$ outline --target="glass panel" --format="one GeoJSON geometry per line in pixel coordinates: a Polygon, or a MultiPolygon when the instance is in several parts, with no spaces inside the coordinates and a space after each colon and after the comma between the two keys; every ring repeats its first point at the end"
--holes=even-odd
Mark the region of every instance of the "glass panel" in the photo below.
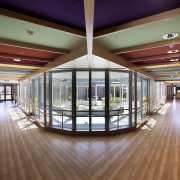
{"type": "Polygon", "coordinates": [[[4,100],[4,86],[0,86],[0,100],[4,100]]]}
{"type": "Polygon", "coordinates": [[[110,102],[109,106],[110,112],[110,120],[109,125],[110,129],[116,129],[121,127],[119,126],[125,126],[129,125],[129,73],[119,72],[110,72],[110,78],[109,76],[110,82],[110,93],[109,98],[110,98],[109,102],[110,102]]]}
{"type": "Polygon", "coordinates": [[[143,116],[146,116],[148,113],[148,80],[143,80],[143,116]]]}
{"type": "Polygon", "coordinates": [[[33,110],[34,108],[33,112],[35,116],[38,116],[38,106],[39,108],[38,101],[38,79],[34,80],[34,103],[33,110]]]}
{"type": "Polygon", "coordinates": [[[49,125],[49,72],[46,72],[46,124],[49,125]]]}
{"type": "Polygon", "coordinates": [[[32,104],[33,94],[32,90],[33,92],[32,80],[30,82],[30,112],[32,112],[32,104]]]}
{"type": "Polygon", "coordinates": [[[58,73],[52,73],[52,115],[52,125],[57,126],[60,128],[63,128],[63,126],[68,129],[72,129],[72,87],[72,72],[62,72],[58,73]]]}
{"type": "Polygon", "coordinates": [[[11,100],[11,86],[6,86],[6,100],[11,100]]]}
{"type": "Polygon", "coordinates": [[[142,116],[142,78],[141,77],[137,77],[137,120],[141,120],[142,116]]]}
{"type": "Polygon", "coordinates": [[[92,131],[95,130],[105,130],[105,71],[92,71],[92,80],[91,85],[92,87],[91,92],[92,92],[91,96],[91,100],[92,108],[91,106],[92,112],[92,131]]]}
{"type": "Polygon", "coordinates": [[[135,74],[136,73],[132,72],[132,126],[136,125],[135,124],[135,74]]]}
{"type": "Polygon", "coordinates": [[[87,71],[77,71],[76,74],[76,130],[89,130],[89,72],[87,71]]]}
{"type": "Polygon", "coordinates": [[[44,125],[44,80],[43,75],[41,75],[38,80],[38,95],[39,103],[38,101],[39,107],[39,117],[38,115],[41,124],[42,122],[44,125]]]}

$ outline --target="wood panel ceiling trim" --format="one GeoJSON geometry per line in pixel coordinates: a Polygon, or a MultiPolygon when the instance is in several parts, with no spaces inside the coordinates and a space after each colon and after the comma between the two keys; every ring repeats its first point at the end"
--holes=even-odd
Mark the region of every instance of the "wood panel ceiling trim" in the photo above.
{"type": "Polygon", "coordinates": [[[180,67],[180,62],[163,62],[161,63],[155,63],[143,65],[138,65],[137,68],[147,68],[153,66],[163,66],[164,64],[165,68],[164,68],[165,70],[168,65],[179,65],[180,67]]]}
{"type": "Polygon", "coordinates": [[[144,18],[127,23],[117,26],[115,26],[111,28],[106,29],[95,33],[94,36],[94,38],[98,38],[104,36],[117,32],[123,31],[131,28],[134,28],[148,24],[154,23],[157,22],[168,19],[173,18],[179,16],[180,16],[180,8],[178,8],[168,11],[155,15],[144,18]]]}
{"type": "Polygon", "coordinates": [[[172,44],[174,45],[176,44],[180,44],[180,38],[176,38],[178,39],[167,40],[155,43],[146,44],[132,47],[128,48],[119,49],[111,51],[111,52],[115,54],[119,54],[131,52],[143,50],[155,48],[161,47],[168,46],[172,44]]]}
{"type": "Polygon", "coordinates": [[[0,44],[5,45],[7,45],[17,47],[26,48],[30,49],[43,51],[55,53],[65,54],[69,52],[69,51],[62,49],[49,47],[38,45],[27,43],[16,41],[4,39],[0,38],[0,44]]]}
{"type": "Polygon", "coordinates": [[[33,64],[29,64],[18,62],[8,62],[0,61],[0,65],[3,64],[12,65],[16,65],[20,67],[20,66],[24,66],[37,67],[42,67],[45,65],[33,64]]]}
{"type": "Polygon", "coordinates": [[[59,31],[62,31],[68,33],[85,38],[85,32],[72,28],[66,26],[51,22],[37,18],[26,15],[19,13],[8,10],[1,8],[0,9],[0,16],[2,16],[6,17],[20,21],[21,21],[37,25],[45,27],[59,31]]]}
{"type": "Polygon", "coordinates": [[[9,58],[14,58],[24,60],[34,61],[41,62],[53,62],[53,59],[38,58],[34,57],[24,56],[18,55],[14,55],[10,54],[0,53],[0,57],[9,58]]]}
{"type": "Polygon", "coordinates": [[[179,65],[175,64],[175,66],[171,66],[167,67],[169,66],[158,65],[160,66],[156,65],[158,66],[155,65],[151,67],[152,66],[147,67],[149,66],[140,67],[136,67],[136,69],[135,67],[136,71],[141,71],[139,70],[144,71],[159,70],[169,69],[173,69],[180,68],[180,63],[179,65]]]}
{"type": "Polygon", "coordinates": [[[180,53],[175,53],[171,54],[161,55],[156,56],[152,56],[139,58],[127,60],[130,62],[138,62],[150,60],[162,59],[174,57],[180,57],[180,53]]]}

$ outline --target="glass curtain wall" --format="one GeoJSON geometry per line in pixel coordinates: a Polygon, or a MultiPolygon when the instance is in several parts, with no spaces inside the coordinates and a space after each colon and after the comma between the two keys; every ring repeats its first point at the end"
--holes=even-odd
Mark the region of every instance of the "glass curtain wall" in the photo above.
{"type": "Polygon", "coordinates": [[[123,126],[128,126],[131,124],[128,122],[132,121],[128,118],[130,118],[129,113],[129,73],[121,72],[114,72],[110,71],[109,78],[110,82],[109,85],[110,89],[109,100],[109,105],[110,115],[109,128],[112,129],[112,130],[121,128],[123,126]]]}
{"type": "MultiPolygon", "coordinates": [[[[47,100],[46,103],[47,111],[46,120],[48,127],[53,127],[57,129],[73,131],[111,131],[135,126],[135,114],[131,114],[135,112],[135,77],[133,72],[113,70],[76,70],[54,71],[46,73],[46,96],[47,100]]],[[[139,76],[137,79],[137,106],[138,118],[141,123],[142,117],[148,114],[148,80],[139,76]]],[[[40,91],[36,87],[38,82],[34,81],[34,97],[36,101],[36,95],[40,91]]],[[[42,102],[38,99],[38,103],[42,102]]]]}

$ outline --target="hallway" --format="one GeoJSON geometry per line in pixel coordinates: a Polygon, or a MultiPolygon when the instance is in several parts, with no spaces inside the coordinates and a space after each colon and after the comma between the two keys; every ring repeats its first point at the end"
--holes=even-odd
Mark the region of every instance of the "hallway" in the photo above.
{"type": "Polygon", "coordinates": [[[165,105],[157,114],[152,116],[147,124],[137,131],[110,137],[72,137],[43,131],[35,126],[19,109],[9,102],[4,103],[0,103],[0,180],[19,180],[49,180],[53,179],[64,180],[120,180],[161,180],[178,180],[180,177],[180,117],[180,100],[168,101],[165,105]]]}

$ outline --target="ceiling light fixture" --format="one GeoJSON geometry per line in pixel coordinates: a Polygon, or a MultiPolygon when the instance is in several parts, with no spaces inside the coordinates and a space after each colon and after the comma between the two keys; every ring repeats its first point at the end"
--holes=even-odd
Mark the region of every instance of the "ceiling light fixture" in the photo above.
{"type": "Polygon", "coordinates": [[[164,39],[171,39],[175,38],[180,34],[176,33],[172,32],[174,33],[169,33],[164,35],[163,38],[164,39]]]}
{"type": "Polygon", "coordinates": [[[172,62],[179,61],[179,59],[170,59],[172,60],[168,60],[172,62]]]}
{"type": "Polygon", "coordinates": [[[172,48],[174,47],[174,44],[170,44],[169,47],[172,48]]]}
{"type": "Polygon", "coordinates": [[[178,50],[169,50],[171,51],[167,51],[167,53],[178,53],[180,51],[178,50]]]}
{"type": "Polygon", "coordinates": [[[22,60],[18,59],[13,59],[13,61],[14,61],[18,62],[22,60]]]}
{"type": "Polygon", "coordinates": [[[27,31],[28,35],[32,37],[34,34],[35,33],[31,31],[27,31]]]}

